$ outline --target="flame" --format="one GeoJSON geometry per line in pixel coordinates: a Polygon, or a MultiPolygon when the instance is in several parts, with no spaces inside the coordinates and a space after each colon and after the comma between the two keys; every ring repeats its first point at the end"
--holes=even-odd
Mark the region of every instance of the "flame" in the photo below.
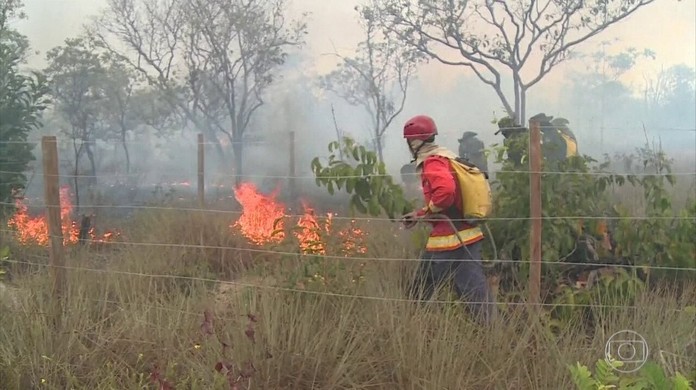
{"type": "Polygon", "coordinates": [[[360,228],[356,227],[356,221],[352,219],[350,225],[342,230],[338,233],[343,243],[343,251],[344,255],[349,256],[353,254],[363,254],[367,253],[367,248],[364,243],[365,234],[360,228]]]}
{"type": "MultiPolygon", "coordinates": [[[[326,254],[326,250],[325,245],[320,234],[321,230],[315,216],[314,209],[308,206],[306,202],[302,201],[302,205],[304,210],[304,215],[299,218],[297,226],[300,228],[294,233],[300,244],[301,251],[305,254],[326,254]]],[[[325,230],[329,233],[330,220],[325,221],[325,230]]]]}
{"type": "MultiPolygon", "coordinates": [[[[29,215],[27,206],[22,200],[18,199],[15,203],[16,211],[8,222],[8,227],[14,230],[16,239],[23,245],[34,244],[42,246],[47,246],[49,242],[48,223],[45,216],[39,216],[33,217],[29,215]]],[[[63,236],[63,244],[65,245],[78,243],[79,239],[80,228],[77,223],[71,220],[71,215],[73,210],[73,206],[70,200],[70,191],[69,186],[64,186],[60,188],[60,208],[61,224],[63,236]]],[[[102,237],[97,237],[93,227],[88,231],[88,235],[92,241],[101,242],[107,242],[112,241],[119,234],[115,232],[107,232],[102,237]]]]}
{"type": "Polygon", "coordinates": [[[284,226],[282,220],[285,215],[285,208],[283,204],[276,201],[277,191],[269,195],[264,195],[258,192],[254,184],[250,183],[242,183],[234,192],[235,197],[242,207],[242,214],[238,220],[230,227],[239,229],[244,236],[251,242],[258,245],[264,244],[270,242],[281,242],[285,236],[282,230],[284,226]],[[277,234],[272,234],[277,231],[277,234]]]}
{"type": "MultiPolygon", "coordinates": [[[[253,183],[243,183],[234,191],[234,195],[242,207],[242,215],[230,228],[236,228],[252,243],[258,245],[282,241],[285,237],[283,230],[285,225],[284,221],[287,217],[285,205],[276,200],[278,189],[269,195],[261,194],[253,183]]],[[[333,225],[334,213],[328,213],[323,218],[323,226],[319,222],[314,209],[307,202],[301,201],[304,212],[298,220],[293,234],[298,239],[300,251],[304,254],[326,255],[327,248],[324,237],[331,236],[340,237],[342,244],[341,252],[346,256],[366,253],[367,249],[364,244],[364,232],[356,226],[356,221],[352,220],[348,226],[336,232],[333,225]]]]}

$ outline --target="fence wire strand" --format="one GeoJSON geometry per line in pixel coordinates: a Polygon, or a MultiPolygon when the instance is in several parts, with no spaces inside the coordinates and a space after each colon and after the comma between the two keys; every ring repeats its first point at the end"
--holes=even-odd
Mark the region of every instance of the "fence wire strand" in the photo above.
{"type": "MultiPolygon", "coordinates": [[[[696,217],[680,216],[661,216],[656,216],[543,216],[538,218],[532,217],[491,217],[485,218],[485,221],[512,221],[547,220],[640,220],[692,220],[696,221],[696,217]]],[[[81,209],[114,209],[147,210],[174,211],[238,215],[243,215],[243,211],[203,208],[162,206],[134,205],[100,205],[80,204],[81,209]]],[[[385,217],[376,217],[344,216],[336,215],[332,213],[319,214],[315,213],[313,217],[320,220],[326,220],[330,219],[335,220],[356,221],[379,222],[398,222],[400,217],[391,218],[385,217]]],[[[41,203],[23,203],[29,207],[42,208],[48,208],[48,205],[41,203]]],[[[305,214],[283,214],[284,218],[298,219],[305,216],[305,214]]],[[[0,206],[16,206],[16,203],[8,202],[0,202],[0,206]]],[[[451,219],[455,222],[462,222],[467,220],[457,219],[451,219]]]]}
{"type": "Polygon", "coordinates": [[[515,306],[568,307],[603,308],[626,309],[639,309],[637,306],[571,303],[515,302],[488,302],[457,300],[421,300],[417,299],[385,297],[365,295],[338,293],[326,291],[306,290],[284,287],[249,283],[237,281],[231,281],[200,277],[165,274],[152,274],[128,271],[99,269],[86,267],[64,266],[58,266],[49,264],[15,260],[7,260],[12,263],[54,268],[61,268],[66,270],[99,273],[158,279],[171,279],[186,280],[210,283],[218,283],[260,290],[268,290],[291,293],[351,299],[361,299],[374,301],[408,303],[466,304],[499,304],[515,306]]]}
{"type": "MultiPolygon", "coordinates": [[[[696,176],[696,172],[671,172],[641,173],[619,172],[600,172],[592,171],[588,172],[576,171],[552,171],[544,170],[540,171],[518,170],[489,170],[489,174],[521,174],[528,175],[533,173],[555,175],[575,175],[598,176],[626,176],[641,177],[696,176]]],[[[61,173],[58,175],[45,174],[41,172],[33,172],[34,175],[43,177],[80,178],[107,178],[112,177],[117,178],[138,177],[142,177],[146,174],[100,174],[95,176],[87,174],[67,174],[61,173]]],[[[298,179],[315,180],[319,177],[312,175],[265,175],[245,174],[239,176],[247,179],[298,179]]],[[[322,176],[321,178],[335,179],[340,178],[350,179],[375,177],[414,176],[421,175],[416,172],[404,172],[406,173],[392,174],[388,173],[382,174],[351,175],[329,176],[322,176]]],[[[234,179],[238,176],[230,174],[214,174],[206,173],[207,178],[228,179],[234,179]]],[[[12,171],[0,170],[0,174],[22,174],[28,172],[22,171],[12,171]]],[[[197,171],[193,171],[189,174],[193,177],[197,175],[197,171]]],[[[180,183],[160,183],[163,184],[182,184],[180,183]]],[[[188,183],[193,187],[196,183],[188,183]]],[[[169,175],[160,175],[161,178],[169,175]]]]}
{"type": "MultiPolygon", "coordinates": [[[[311,257],[335,260],[341,260],[383,262],[417,262],[422,261],[418,258],[371,257],[366,257],[342,255],[316,254],[254,248],[213,245],[149,242],[121,241],[116,240],[106,242],[92,241],[106,246],[110,245],[142,247],[158,247],[173,248],[194,249],[205,250],[203,249],[225,250],[282,256],[311,257]]],[[[664,270],[675,271],[696,271],[696,267],[677,267],[653,265],[639,265],[615,263],[580,262],[568,262],[559,260],[560,261],[541,261],[542,265],[576,266],[595,267],[611,267],[615,268],[664,270]]],[[[453,259],[453,261],[462,262],[504,263],[521,264],[529,264],[532,260],[516,259],[453,259]]],[[[13,232],[12,230],[4,229],[0,229],[0,232],[13,232]]],[[[46,235],[49,238],[60,237],[58,236],[46,235]]],[[[86,243],[91,242],[86,239],[86,243]]]]}

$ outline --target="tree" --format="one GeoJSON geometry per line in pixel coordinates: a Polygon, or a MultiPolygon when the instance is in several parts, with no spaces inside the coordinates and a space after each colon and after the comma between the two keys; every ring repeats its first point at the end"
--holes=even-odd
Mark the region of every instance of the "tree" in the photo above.
{"type": "Polygon", "coordinates": [[[264,103],[263,95],[275,79],[275,71],[285,62],[289,49],[302,46],[306,27],[304,22],[289,23],[284,16],[287,0],[109,0],[109,7],[98,21],[94,33],[101,45],[128,62],[163,92],[169,102],[197,129],[207,134],[209,142],[213,142],[224,163],[225,155],[219,136],[232,144],[237,184],[241,182],[244,137],[253,116],[264,103]],[[109,37],[114,37],[127,48],[121,51],[110,43],[109,37]]]}
{"type": "Polygon", "coordinates": [[[311,168],[316,178],[317,186],[325,186],[330,194],[343,190],[350,195],[350,210],[377,217],[384,213],[392,220],[414,210],[414,205],[405,196],[402,187],[394,182],[393,178],[387,174],[384,163],[379,161],[376,154],[370,151],[349,137],[345,137],[341,140],[332,142],[327,146],[330,153],[327,165],[323,165],[317,156],[311,161],[311,168]],[[342,155],[347,156],[346,160],[337,158],[338,150],[342,150],[342,155]]]}
{"type": "Polygon", "coordinates": [[[679,64],[662,70],[653,78],[646,78],[646,84],[643,93],[644,109],[653,116],[657,122],[664,126],[678,126],[682,125],[693,126],[696,119],[696,74],[693,68],[683,64],[679,64]]]}
{"type": "Polygon", "coordinates": [[[72,142],[74,157],[74,168],[73,177],[76,200],[76,209],[79,209],[80,194],[79,187],[80,164],[84,155],[88,157],[91,173],[88,180],[89,187],[96,185],[97,178],[96,165],[94,156],[96,139],[104,135],[99,133],[101,129],[103,112],[102,108],[105,100],[104,83],[106,73],[100,58],[95,48],[82,38],[69,39],[65,40],[65,45],[51,49],[47,54],[47,60],[49,64],[45,71],[49,78],[55,111],[67,125],[60,129],[72,142]]]}
{"type": "Polygon", "coordinates": [[[350,58],[339,56],[342,60],[335,70],[322,78],[321,85],[326,89],[331,90],[351,105],[363,107],[371,117],[371,133],[381,162],[383,162],[383,136],[394,119],[402,112],[406,99],[409,81],[414,72],[418,61],[421,57],[417,51],[407,48],[393,39],[380,40],[378,36],[378,27],[370,8],[355,8],[360,14],[360,22],[366,37],[358,46],[357,54],[350,58]]]}
{"type": "Polygon", "coordinates": [[[527,92],[547,75],[556,66],[568,58],[572,49],[629,16],[654,0],[523,0],[517,1],[495,0],[476,1],[460,0],[371,0],[373,12],[384,31],[407,45],[444,64],[463,67],[471,69],[481,81],[493,89],[510,117],[518,124],[525,122],[527,92]],[[511,88],[506,88],[503,84],[511,81],[511,88]]]}
{"type": "Polygon", "coordinates": [[[114,138],[122,144],[126,166],[126,174],[130,173],[131,161],[128,146],[128,134],[141,124],[144,118],[140,117],[136,104],[143,103],[136,100],[138,75],[134,70],[118,58],[107,54],[103,59],[106,65],[103,83],[105,99],[103,101],[103,118],[108,129],[106,138],[114,138]]]}
{"type": "Polygon", "coordinates": [[[591,135],[587,134],[586,142],[590,144],[597,143],[596,151],[603,151],[605,146],[605,131],[607,127],[618,126],[629,120],[636,117],[634,93],[630,85],[622,81],[622,76],[632,69],[642,59],[655,59],[655,53],[649,49],[639,50],[635,48],[629,48],[611,55],[608,51],[615,42],[611,41],[604,41],[599,44],[600,49],[587,54],[578,54],[578,60],[589,60],[585,71],[574,73],[568,79],[572,82],[565,105],[569,111],[576,112],[579,116],[589,121],[581,124],[599,132],[591,135]]]}
{"type": "Polygon", "coordinates": [[[0,143],[0,203],[0,215],[4,215],[21,191],[25,188],[27,179],[24,173],[28,168],[29,163],[34,160],[32,152],[34,145],[28,142],[28,136],[31,131],[41,126],[41,115],[46,108],[48,88],[44,77],[38,73],[25,75],[18,71],[28,47],[26,38],[10,28],[8,24],[11,19],[21,17],[21,3],[7,0],[0,0],[0,143]]]}

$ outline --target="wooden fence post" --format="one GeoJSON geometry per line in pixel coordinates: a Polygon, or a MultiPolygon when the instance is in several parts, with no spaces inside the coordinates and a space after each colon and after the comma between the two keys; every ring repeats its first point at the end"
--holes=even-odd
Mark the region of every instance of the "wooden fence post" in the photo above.
{"type": "Polygon", "coordinates": [[[49,246],[49,259],[50,271],[53,287],[53,296],[55,300],[54,307],[54,325],[58,326],[60,324],[63,308],[63,300],[67,283],[64,254],[64,242],[62,230],[58,164],[57,141],[55,136],[43,136],[42,141],[43,169],[44,185],[44,192],[48,224],[49,246]]]}
{"type": "Polygon", "coordinates": [[[540,123],[536,120],[530,120],[529,155],[530,185],[530,215],[531,219],[530,250],[529,287],[529,303],[534,304],[539,303],[540,299],[541,269],[541,241],[542,229],[541,174],[541,163],[542,157],[541,144],[540,123]]]}
{"type": "Polygon", "coordinates": [[[204,182],[205,162],[204,137],[202,133],[198,133],[198,194],[199,206],[201,209],[205,208],[205,186],[204,182]]]}

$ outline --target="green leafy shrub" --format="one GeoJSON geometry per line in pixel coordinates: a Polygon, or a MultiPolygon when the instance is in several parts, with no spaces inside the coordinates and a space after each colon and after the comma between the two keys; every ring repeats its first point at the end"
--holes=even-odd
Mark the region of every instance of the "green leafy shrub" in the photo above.
{"type": "Polygon", "coordinates": [[[380,162],[376,154],[348,137],[344,137],[342,142],[335,141],[330,143],[328,147],[330,154],[327,166],[322,165],[318,157],[312,160],[311,165],[318,186],[325,186],[328,192],[333,195],[336,190],[344,190],[351,195],[350,202],[351,211],[374,216],[385,214],[391,219],[397,218],[414,209],[413,203],[405,198],[403,188],[394,182],[393,178],[387,174],[384,163],[380,162]],[[346,160],[336,157],[340,149],[346,160]]]}
{"type": "MultiPolygon", "coordinates": [[[[555,164],[553,172],[542,173],[542,215],[544,219],[542,227],[542,261],[546,263],[571,262],[594,262],[610,259],[610,254],[598,244],[603,237],[598,233],[603,220],[596,218],[579,218],[583,216],[613,216],[617,214],[611,206],[608,187],[623,181],[622,177],[614,175],[596,175],[606,169],[607,163],[592,167],[597,161],[588,156],[577,156],[555,164]]],[[[504,275],[502,285],[512,288],[527,279],[529,266],[530,208],[528,166],[518,165],[504,157],[511,147],[521,148],[522,161],[527,161],[525,136],[519,136],[509,142],[507,146],[494,145],[491,151],[496,157],[496,162],[503,166],[492,181],[494,213],[489,223],[501,259],[520,261],[497,264],[496,268],[504,275]]],[[[576,266],[544,266],[544,280],[551,283],[546,289],[552,289],[562,275],[570,273],[576,266]]]]}
{"type": "Polygon", "coordinates": [[[6,274],[5,263],[9,258],[10,250],[9,246],[4,246],[0,247],[0,280],[1,282],[4,278],[6,274]]]}
{"type": "Polygon", "coordinates": [[[601,359],[596,362],[594,374],[585,366],[579,363],[574,366],[569,366],[573,382],[578,390],[602,390],[606,389],[629,390],[660,390],[664,389],[681,390],[693,390],[692,383],[685,377],[681,373],[676,373],[673,377],[668,377],[664,370],[658,365],[652,362],[648,362],[634,375],[619,374],[614,368],[621,368],[621,362],[613,362],[609,363],[601,359]]]}
{"type": "MultiPolygon", "coordinates": [[[[553,166],[553,173],[543,162],[542,185],[543,224],[542,233],[542,262],[555,264],[543,267],[543,278],[546,291],[556,291],[567,298],[574,294],[574,301],[584,294],[589,297],[595,293],[569,293],[558,288],[575,289],[575,282],[584,271],[598,268],[597,264],[624,264],[640,267],[640,275],[635,272],[622,274],[620,283],[618,278],[607,283],[625,285],[628,279],[649,274],[655,278],[693,278],[693,274],[666,270],[650,270],[649,266],[684,268],[696,267],[696,248],[691,237],[696,236],[696,201],[682,211],[675,211],[671,200],[670,187],[676,183],[671,173],[671,162],[662,151],[645,145],[631,158],[642,161],[641,171],[622,175],[608,173],[611,161],[608,157],[601,163],[588,156],[572,157],[553,166]],[[622,206],[622,200],[614,197],[613,193],[622,186],[641,190],[644,201],[643,217],[636,219],[637,210],[622,206]],[[604,248],[603,241],[611,243],[611,247],[604,248]],[[603,231],[608,231],[609,235],[605,238],[603,231]],[[558,263],[575,263],[566,265],[558,263]]],[[[501,274],[501,288],[515,291],[528,279],[529,259],[529,177],[526,163],[528,139],[524,134],[507,141],[506,146],[494,145],[489,151],[503,167],[492,182],[494,193],[494,214],[490,226],[501,258],[521,261],[496,265],[501,274]],[[512,147],[525,163],[517,165],[505,157],[512,147]]]]}
{"type": "MultiPolygon", "coordinates": [[[[14,201],[25,188],[27,180],[25,173],[28,168],[29,163],[35,159],[32,153],[34,145],[28,141],[29,133],[40,126],[40,118],[48,103],[47,96],[49,90],[45,78],[42,74],[35,72],[30,76],[22,74],[20,70],[23,55],[22,46],[17,46],[12,39],[0,39],[0,103],[0,161],[2,172],[0,172],[0,216],[11,213],[14,201]]],[[[5,23],[0,23],[0,36],[22,38],[14,30],[8,29],[5,23]]]]}
{"type": "MultiPolygon", "coordinates": [[[[542,250],[542,294],[547,297],[546,303],[564,304],[562,309],[554,308],[555,317],[569,319],[568,314],[579,310],[566,304],[604,305],[631,304],[637,293],[646,287],[646,281],[666,278],[693,279],[693,273],[651,270],[650,266],[684,268],[696,268],[696,249],[692,237],[696,236],[696,200],[686,209],[675,211],[671,201],[670,190],[675,181],[671,173],[671,162],[661,150],[646,145],[629,158],[641,161],[642,165],[623,175],[611,173],[609,169],[613,162],[607,155],[602,163],[589,156],[576,156],[552,164],[542,163],[542,203],[543,207],[542,250]],[[615,198],[619,188],[641,191],[644,211],[622,205],[623,199],[615,198]],[[586,286],[586,275],[611,269],[612,273],[602,274],[592,286],[586,286]],[[639,212],[646,217],[635,218],[639,212]]],[[[495,271],[498,275],[499,291],[504,300],[518,301],[528,280],[530,223],[529,215],[528,134],[521,134],[506,141],[504,145],[493,144],[486,152],[502,167],[492,180],[494,214],[488,223],[493,240],[486,240],[483,257],[491,259],[497,251],[497,258],[512,261],[495,262],[495,271]],[[510,153],[517,157],[509,160],[510,153]]],[[[328,165],[323,165],[318,157],[311,162],[318,186],[324,186],[332,194],[341,189],[351,195],[350,204],[352,211],[374,216],[385,213],[391,218],[415,209],[414,202],[405,199],[403,187],[395,184],[375,155],[348,137],[339,142],[332,142],[329,147],[328,165]]],[[[593,310],[582,309],[583,315],[594,317],[602,314],[593,310]]]]}

